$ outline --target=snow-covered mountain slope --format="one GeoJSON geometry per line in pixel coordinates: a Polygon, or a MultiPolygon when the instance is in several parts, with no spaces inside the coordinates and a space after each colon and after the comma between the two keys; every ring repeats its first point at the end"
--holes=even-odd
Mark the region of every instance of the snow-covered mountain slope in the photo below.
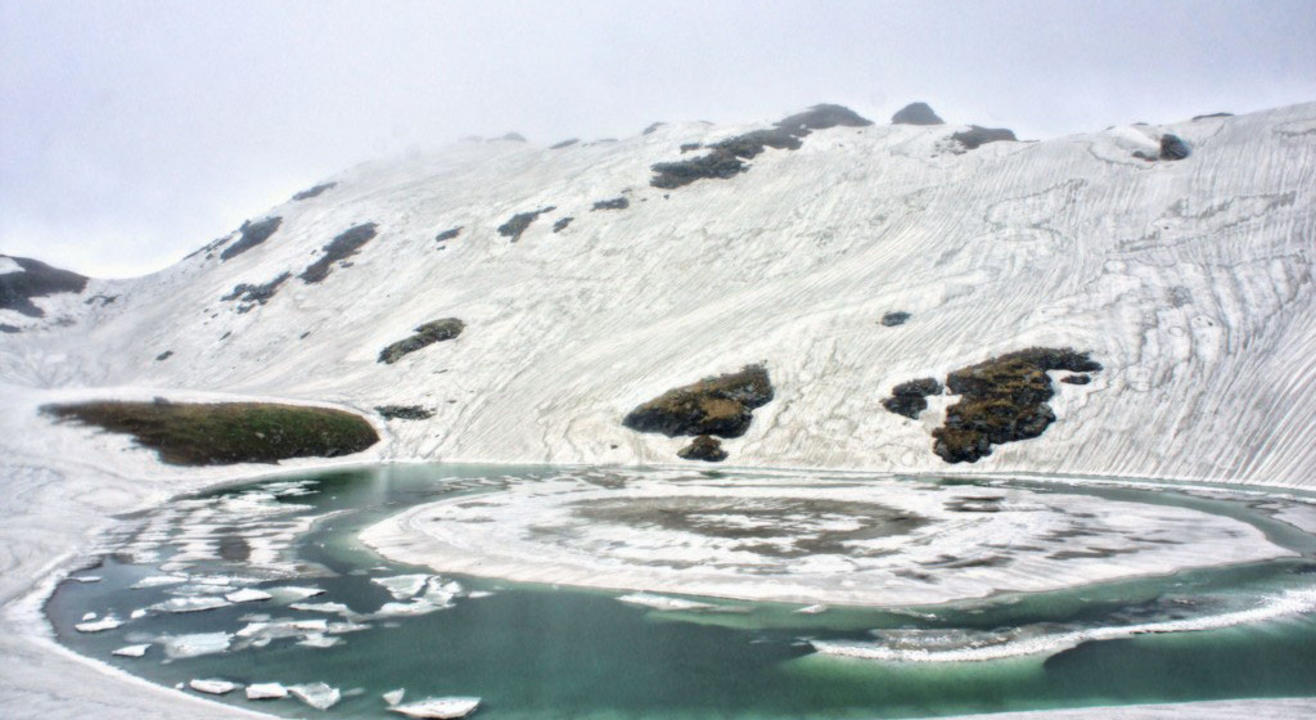
{"type": "Polygon", "coordinates": [[[686,440],[633,432],[619,422],[628,410],[672,387],[757,362],[767,367],[776,390],[743,437],[725,441],[731,464],[873,469],[906,472],[1026,472],[1164,477],[1316,487],[1316,318],[1311,267],[1316,249],[1316,103],[1237,117],[1207,118],[1158,128],[1126,127],[1038,142],[994,142],[967,152],[950,137],[965,126],[877,125],[816,130],[796,150],[767,148],[741,173],[664,190],[650,185],[652,164],[695,157],[682,144],[714,142],[768,125],[671,124],[626,140],[547,149],[511,141],[464,143],[437,154],[353,168],[316,196],[288,202],[252,219],[281,218],[267,240],[221,257],[242,239],[237,232],[161,273],[128,281],[90,280],[83,292],[35,298],[41,319],[1,309],[0,370],[5,383],[36,388],[116,386],[210,390],[347,404],[369,413],[374,405],[422,405],[436,412],[428,421],[390,421],[385,458],[668,464],[686,440]],[[1005,444],[974,464],[948,465],[931,451],[931,436],[954,397],[939,395],[915,421],[883,410],[881,401],[896,383],[949,371],[1028,345],[1076,348],[1104,365],[1088,385],[1056,384],[1055,422],[1038,438],[1005,444]],[[465,322],[461,336],[381,364],[379,352],[427,321],[449,317],[465,322]],[[371,222],[377,233],[347,257],[307,272],[339,234],[371,222]],[[1179,136],[1194,152],[1178,162],[1139,159],[1163,132],[1179,136]],[[497,230],[515,215],[548,208],[514,241],[497,230]],[[244,288],[279,280],[263,305],[244,288]],[[903,326],[879,324],[892,310],[911,313],[903,326]],[[621,197],[627,208],[593,210],[594,203],[621,197]]]}

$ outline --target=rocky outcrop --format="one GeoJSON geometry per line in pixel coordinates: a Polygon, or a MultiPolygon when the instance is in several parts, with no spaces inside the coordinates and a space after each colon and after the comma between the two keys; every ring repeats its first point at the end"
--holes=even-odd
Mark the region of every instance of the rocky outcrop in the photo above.
{"type": "Polygon", "coordinates": [[[253,223],[247,220],[240,228],[240,237],[220,253],[220,261],[226,261],[266,241],[280,227],[281,217],[275,216],[253,223]]]}
{"type": "Polygon", "coordinates": [[[882,401],[883,407],[893,413],[916,419],[921,412],[927,408],[928,404],[924,397],[940,394],[943,386],[933,378],[927,377],[902,383],[893,387],[891,396],[882,401]]]}
{"type": "Polygon", "coordinates": [[[457,238],[464,226],[458,226],[441,232],[436,235],[435,239],[437,242],[441,243],[457,238]]]}
{"type": "Polygon", "coordinates": [[[391,420],[397,419],[404,420],[424,420],[433,417],[434,412],[419,405],[381,405],[374,408],[376,412],[386,419],[391,420]]]}
{"type": "Polygon", "coordinates": [[[1085,385],[1090,383],[1091,379],[1090,375],[1084,374],[1072,374],[1060,378],[1060,382],[1075,385],[1085,385]]]}
{"type": "Polygon", "coordinates": [[[330,272],[333,264],[356,254],[360,248],[377,235],[377,224],[372,222],[355,226],[343,232],[322,248],[323,252],[322,256],[304,270],[298,277],[308,284],[318,283],[324,280],[330,272]]]}
{"type": "Polygon", "coordinates": [[[561,218],[554,223],[552,227],[552,232],[556,234],[565,229],[575,218],[571,216],[567,216],[562,218],[561,218]]]}
{"type": "Polygon", "coordinates": [[[892,116],[891,124],[928,125],[937,125],[944,124],[943,120],[937,115],[927,103],[921,102],[915,102],[906,106],[892,116]]]}
{"type": "Polygon", "coordinates": [[[28,258],[0,255],[20,266],[21,271],[0,273],[0,309],[12,310],[29,317],[38,318],[45,316],[44,311],[32,302],[32,298],[43,297],[59,293],[80,293],[86,288],[87,278],[74,272],[53,267],[39,261],[28,258]]]}
{"type": "Polygon", "coordinates": [[[498,233],[509,238],[511,242],[515,243],[534,220],[540,215],[550,212],[556,208],[553,206],[548,206],[538,210],[516,214],[496,229],[498,233]]]}
{"type": "MultiPolygon", "coordinates": [[[[861,127],[871,125],[870,121],[840,105],[823,104],[815,106],[804,112],[789,116],[774,124],[773,128],[754,131],[729,138],[707,146],[709,153],[688,160],[660,163],[650,166],[655,175],[650,182],[653,187],[668,189],[678,188],[701,179],[727,179],[747,170],[743,160],[751,159],[767,148],[794,150],[802,146],[801,139],[816,130],[840,126],[861,127]]],[[[682,152],[686,151],[688,145],[682,145],[682,152]]]]}
{"type": "Polygon", "coordinates": [[[722,448],[720,440],[708,435],[699,435],[690,444],[678,451],[678,457],[689,460],[699,460],[709,462],[719,462],[725,460],[729,454],[722,448]]]}
{"type": "Polygon", "coordinates": [[[241,301],[237,312],[246,313],[257,305],[263,305],[274,296],[280,286],[291,277],[291,273],[285,272],[267,283],[256,285],[243,283],[235,286],[231,293],[220,299],[224,301],[241,301]]]}
{"type": "Polygon", "coordinates": [[[292,198],[293,201],[301,201],[313,198],[336,186],[337,182],[331,182],[316,185],[306,190],[301,191],[295,194],[292,198]]]}
{"type": "Polygon", "coordinates": [[[672,389],[632,410],[622,421],[625,426],[637,431],[661,433],[670,437],[685,435],[715,435],[725,438],[739,437],[745,433],[752,421],[752,410],[772,400],[774,392],[766,369],[760,365],[750,365],[737,372],[703,379],[694,384],[672,389]]]}
{"type": "Polygon", "coordinates": [[[1186,158],[1191,154],[1191,150],[1184,140],[1173,134],[1163,134],[1160,139],[1160,143],[1159,158],[1163,160],[1181,160],[1186,158]]]}
{"type": "Polygon", "coordinates": [[[1000,128],[987,128],[973,125],[967,130],[958,132],[952,135],[952,140],[956,141],[967,150],[973,150],[985,144],[1003,141],[1018,141],[1015,135],[1010,129],[1000,128]]]}
{"type": "Polygon", "coordinates": [[[879,323],[886,327],[895,327],[903,324],[911,317],[910,313],[902,311],[894,311],[885,313],[879,323]]]}
{"type": "Polygon", "coordinates": [[[1047,371],[1062,370],[1078,373],[1099,372],[1103,366],[1089,358],[1088,353],[1065,348],[1061,349],[1034,347],[1004,355],[949,373],[946,384],[951,393],[961,395],[962,399],[947,409],[944,425],[933,431],[934,451],[948,463],[973,462],[992,453],[992,445],[1040,436],[1056,417],[1047,403],[1054,393],[1047,371]]]}
{"type": "Polygon", "coordinates": [[[621,210],[629,207],[629,202],[627,198],[623,196],[595,202],[592,207],[592,211],[607,210],[621,210]]]}
{"type": "Polygon", "coordinates": [[[549,149],[560,149],[565,148],[578,143],[580,141],[576,138],[571,138],[551,145],[549,149]]]}
{"type": "Polygon", "coordinates": [[[416,328],[413,335],[400,341],[391,344],[382,350],[378,358],[378,363],[393,364],[406,355],[435,343],[453,339],[459,336],[464,329],[464,322],[457,318],[445,318],[426,323],[416,328]]]}
{"type": "Polygon", "coordinates": [[[657,130],[665,125],[666,123],[659,121],[653,123],[648,126],[642,131],[642,135],[647,135],[651,134],[657,130]]]}

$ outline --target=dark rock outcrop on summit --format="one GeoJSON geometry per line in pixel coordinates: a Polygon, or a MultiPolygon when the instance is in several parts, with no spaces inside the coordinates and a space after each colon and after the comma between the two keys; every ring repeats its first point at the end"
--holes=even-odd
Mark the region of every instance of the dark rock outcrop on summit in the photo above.
{"type": "Polygon", "coordinates": [[[258,304],[263,305],[274,296],[280,286],[291,277],[291,272],[285,272],[269,282],[259,285],[255,285],[243,283],[236,286],[230,294],[223,296],[220,300],[227,301],[239,300],[240,304],[237,310],[240,313],[246,313],[258,304]]]}
{"type": "Polygon", "coordinates": [[[625,426],[640,432],[656,432],[672,437],[683,435],[715,435],[726,438],[739,437],[745,433],[752,421],[752,410],[774,399],[774,392],[766,369],[760,365],[750,365],[737,372],[703,379],[691,385],[674,388],[632,410],[622,421],[625,426]]]}
{"type": "Polygon", "coordinates": [[[921,412],[927,408],[925,397],[940,394],[943,386],[933,378],[929,377],[910,381],[896,385],[892,390],[892,395],[882,401],[883,407],[893,413],[916,419],[921,412]]]}
{"type": "Polygon", "coordinates": [[[247,220],[240,228],[240,235],[239,239],[224,249],[220,254],[221,261],[225,261],[265,242],[281,226],[281,217],[275,216],[253,223],[247,220]]]}
{"type": "Polygon", "coordinates": [[[549,149],[560,149],[565,148],[578,143],[580,141],[576,138],[571,138],[566,140],[559,142],[550,146],[549,149]]]}
{"type": "Polygon", "coordinates": [[[891,124],[928,125],[939,125],[945,123],[926,102],[915,102],[906,106],[894,114],[891,119],[891,124]]]}
{"type": "Polygon", "coordinates": [[[721,447],[721,440],[707,435],[699,435],[690,444],[678,451],[677,455],[683,459],[692,460],[699,460],[709,462],[719,462],[725,460],[728,456],[728,452],[721,447]]]}
{"type": "Polygon", "coordinates": [[[80,274],[50,266],[34,259],[1,255],[19,265],[22,270],[0,274],[0,309],[13,310],[25,316],[37,318],[44,317],[44,311],[32,302],[32,298],[43,297],[59,293],[80,293],[85,289],[88,279],[80,274]]]}
{"type": "Polygon", "coordinates": [[[303,271],[299,276],[306,284],[319,283],[327,277],[333,264],[356,254],[360,248],[377,235],[377,224],[372,222],[355,226],[339,234],[328,244],[323,247],[323,255],[303,271]]]}
{"type": "Polygon", "coordinates": [[[457,318],[445,318],[426,323],[415,328],[413,335],[400,341],[391,344],[382,350],[379,355],[378,362],[392,365],[404,356],[434,343],[453,339],[459,336],[465,327],[463,321],[457,318]]]}
{"type": "Polygon", "coordinates": [[[987,128],[971,125],[969,130],[957,132],[951,138],[958,142],[968,150],[973,150],[985,144],[1002,141],[1018,141],[1015,135],[1010,129],[1000,128],[987,128]]]}
{"type": "Polygon", "coordinates": [[[1191,154],[1191,150],[1185,141],[1173,134],[1163,134],[1160,140],[1159,158],[1163,160],[1181,160],[1186,158],[1191,154]]]}
{"type": "Polygon", "coordinates": [[[496,229],[498,233],[511,239],[514,244],[529,226],[539,215],[553,211],[556,206],[548,206],[538,210],[516,214],[496,229]]]}
{"type": "Polygon", "coordinates": [[[950,463],[973,462],[992,453],[992,445],[1040,436],[1056,417],[1047,403],[1054,393],[1047,371],[1064,370],[1076,373],[1100,372],[1102,365],[1090,359],[1088,353],[1066,348],[1059,349],[1035,347],[1007,354],[949,373],[946,384],[951,393],[961,395],[962,399],[947,409],[944,425],[933,431],[934,452],[950,463]]]}
{"type": "Polygon", "coordinates": [[[301,201],[313,198],[336,186],[337,182],[330,182],[316,185],[306,190],[296,193],[291,199],[295,201],[301,201]]]}
{"type": "Polygon", "coordinates": [[[623,196],[600,201],[593,203],[592,211],[607,210],[621,210],[629,207],[629,202],[627,198],[623,196]]]}
{"type": "MultiPolygon", "coordinates": [[[[673,190],[701,179],[727,179],[747,170],[743,160],[751,159],[767,148],[794,150],[802,146],[801,139],[812,131],[839,126],[864,127],[873,123],[846,108],[838,105],[823,104],[815,106],[804,112],[792,115],[774,124],[773,128],[753,131],[706,146],[708,153],[691,159],[654,164],[650,169],[656,174],[649,183],[654,187],[673,190]]],[[[682,145],[682,152],[687,151],[688,145],[682,145]]]]}

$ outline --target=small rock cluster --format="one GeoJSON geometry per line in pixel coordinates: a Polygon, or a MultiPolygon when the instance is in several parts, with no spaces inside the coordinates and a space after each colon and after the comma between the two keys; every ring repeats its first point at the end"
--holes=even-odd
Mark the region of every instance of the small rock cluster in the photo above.
{"type": "Polygon", "coordinates": [[[656,432],[672,437],[683,435],[697,436],[693,443],[678,453],[682,458],[720,461],[727,456],[714,436],[732,438],[744,435],[752,420],[752,411],[773,399],[774,391],[766,369],[760,365],[750,365],[737,372],[706,378],[694,384],[672,389],[632,410],[622,421],[625,426],[640,432],[656,432]]]}
{"type": "Polygon", "coordinates": [[[426,323],[416,328],[412,336],[391,344],[382,350],[378,358],[378,363],[393,364],[404,356],[434,343],[453,339],[459,336],[465,327],[464,322],[457,318],[446,318],[426,323]]]}

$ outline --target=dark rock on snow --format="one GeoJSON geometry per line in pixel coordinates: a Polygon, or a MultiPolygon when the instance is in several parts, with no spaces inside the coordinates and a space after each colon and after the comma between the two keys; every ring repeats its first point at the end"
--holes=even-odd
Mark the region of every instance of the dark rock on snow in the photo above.
{"type": "Polygon", "coordinates": [[[21,328],[12,325],[6,324],[0,324],[0,333],[12,334],[21,332],[21,328]]]}
{"type": "Polygon", "coordinates": [[[697,142],[691,143],[685,143],[680,145],[680,152],[684,153],[702,148],[702,144],[697,142]]]}
{"type": "Polygon", "coordinates": [[[892,124],[929,125],[937,125],[944,124],[943,120],[937,115],[927,103],[921,102],[915,102],[906,106],[892,116],[891,120],[892,124]]]}
{"type": "Polygon", "coordinates": [[[883,326],[890,327],[898,326],[903,324],[911,317],[910,313],[902,311],[893,311],[884,314],[880,322],[883,326]]]}
{"type": "Polygon", "coordinates": [[[672,437],[680,435],[716,435],[729,438],[743,435],[752,421],[752,410],[765,404],[773,398],[774,392],[766,369],[759,365],[750,365],[737,372],[703,379],[691,385],[671,389],[660,396],[637,407],[625,416],[622,422],[627,427],[640,432],[657,432],[672,437]]]}
{"type": "Polygon", "coordinates": [[[1191,121],[1197,121],[1205,119],[1232,117],[1234,113],[1222,112],[1194,116],[1191,121]]]}
{"type": "Polygon", "coordinates": [[[316,185],[306,190],[296,193],[292,198],[295,202],[313,198],[336,186],[336,181],[327,183],[316,185]]]}
{"type": "Polygon", "coordinates": [[[571,138],[552,145],[551,145],[549,149],[559,149],[567,147],[575,144],[580,141],[576,138],[571,138]]]}
{"type": "Polygon", "coordinates": [[[1086,385],[1091,381],[1091,377],[1086,374],[1075,374],[1073,375],[1068,375],[1061,378],[1059,382],[1076,385],[1086,385]]]}
{"type": "Polygon", "coordinates": [[[989,143],[1003,141],[1018,141],[1012,130],[1001,128],[988,128],[972,125],[969,130],[957,132],[951,138],[958,142],[968,150],[972,150],[989,143]]]}
{"type": "Polygon", "coordinates": [[[652,123],[643,130],[642,135],[648,135],[654,132],[667,123],[665,123],[660,121],[652,123]]]}
{"type": "Polygon", "coordinates": [[[318,283],[324,280],[330,272],[332,264],[357,254],[360,248],[377,235],[377,224],[372,222],[355,226],[343,232],[322,248],[324,254],[317,260],[306,268],[298,277],[306,283],[318,283]]]}
{"type": "Polygon", "coordinates": [[[522,142],[526,142],[526,138],[517,132],[509,132],[501,136],[490,141],[503,141],[522,142]]]}
{"type": "Polygon", "coordinates": [[[155,359],[157,361],[163,361],[168,359],[174,354],[172,350],[166,350],[158,355],[155,359]]]}
{"type": "Polygon", "coordinates": [[[34,259],[4,255],[0,255],[18,264],[23,271],[0,274],[0,309],[12,310],[29,317],[39,318],[44,316],[44,311],[32,302],[32,298],[61,293],[80,293],[86,288],[87,278],[74,272],[53,267],[34,259]]]}
{"type": "Polygon", "coordinates": [[[708,462],[719,462],[725,460],[729,454],[722,448],[720,440],[708,435],[699,435],[690,444],[678,451],[678,457],[689,460],[700,460],[708,462]]]}
{"type": "Polygon", "coordinates": [[[927,408],[926,396],[936,395],[942,392],[942,385],[934,379],[929,377],[906,382],[896,385],[892,390],[892,395],[882,401],[883,407],[893,413],[916,419],[921,412],[927,408]]]}
{"type": "Polygon", "coordinates": [[[556,221],[552,227],[552,232],[557,233],[566,228],[574,219],[572,216],[566,216],[556,221]]]}
{"type": "Polygon", "coordinates": [[[434,239],[438,242],[445,242],[449,240],[455,239],[463,228],[463,226],[458,226],[438,233],[434,239]]]}
{"type": "Polygon", "coordinates": [[[1160,140],[1160,149],[1159,158],[1165,160],[1181,160],[1187,158],[1191,153],[1191,149],[1182,139],[1175,135],[1171,134],[1164,134],[1160,140]]]}
{"type": "Polygon", "coordinates": [[[530,212],[519,213],[513,216],[506,222],[497,228],[499,234],[511,238],[511,242],[516,242],[533,221],[540,215],[554,210],[555,206],[549,206],[530,212]]]}
{"type": "Polygon", "coordinates": [[[229,295],[223,296],[220,300],[227,301],[239,300],[244,305],[237,310],[241,313],[245,313],[255,304],[264,304],[273,297],[279,287],[292,276],[290,272],[284,272],[273,280],[262,285],[238,284],[229,295]]]}
{"type": "Polygon", "coordinates": [[[605,210],[619,210],[629,208],[629,200],[623,196],[614,198],[600,201],[593,203],[592,211],[605,210]]]}
{"type": "Polygon", "coordinates": [[[424,420],[433,417],[434,412],[418,405],[382,405],[374,408],[383,418],[391,420],[395,419],[408,420],[424,420]]]}
{"type": "Polygon", "coordinates": [[[379,355],[378,362],[389,364],[395,363],[405,355],[437,342],[449,340],[458,337],[464,329],[464,324],[459,318],[445,318],[426,323],[416,328],[413,335],[400,341],[391,344],[382,350],[379,355]]]}
{"type": "Polygon", "coordinates": [[[249,221],[244,222],[240,229],[240,238],[220,253],[220,261],[225,261],[246,251],[266,241],[279,227],[281,223],[281,217],[276,216],[253,223],[249,221]]]}

